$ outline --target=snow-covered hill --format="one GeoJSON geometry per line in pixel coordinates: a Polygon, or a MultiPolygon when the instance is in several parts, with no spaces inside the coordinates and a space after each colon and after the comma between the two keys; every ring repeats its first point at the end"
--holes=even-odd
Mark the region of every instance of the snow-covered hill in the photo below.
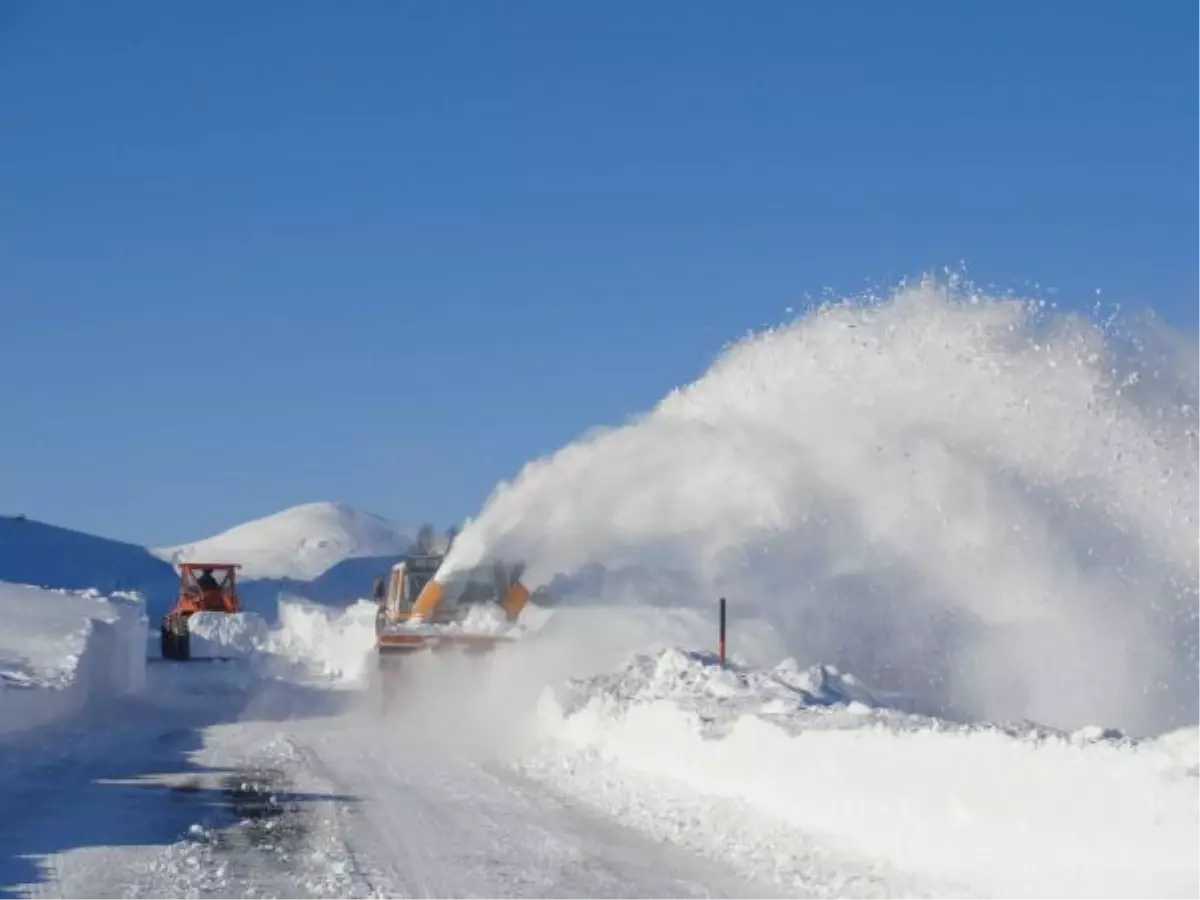
{"type": "Polygon", "coordinates": [[[0,516],[0,581],[60,590],[135,591],[144,596],[150,618],[157,620],[173,602],[178,582],[174,561],[201,558],[242,563],[243,601],[248,608],[273,618],[280,594],[296,594],[321,602],[340,605],[368,595],[374,578],[386,571],[412,548],[418,529],[394,523],[372,514],[334,503],[308,503],[236,526],[216,536],[180,546],[152,549],[15,516],[0,516]]]}
{"type": "Polygon", "coordinates": [[[116,591],[139,591],[148,597],[169,595],[176,589],[177,577],[172,567],[143,547],[44,523],[23,517],[0,516],[0,581],[62,589],[83,590],[92,589],[105,593],[116,591]]]}
{"type": "Polygon", "coordinates": [[[242,563],[241,577],[245,579],[292,579],[306,581],[315,579],[340,562],[351,558],[399,555],[409,550],[418,529],[393,523],[379,516],[336,503],[316,502],[299,505],[234,527],[217,535],[180,546],[160,548],[153,551],[159,558],[169,561],[206,560],[242,563]]]}

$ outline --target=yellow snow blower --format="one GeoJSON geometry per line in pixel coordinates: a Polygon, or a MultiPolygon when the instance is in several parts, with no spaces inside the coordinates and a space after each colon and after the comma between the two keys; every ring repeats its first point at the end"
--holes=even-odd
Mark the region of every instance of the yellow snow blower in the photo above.
{"type": "Polygon", "coordinates": [[[498,562],[445,575],[439,574],[447,554],[420,544],[415,552],[392,567],[385,582],[382,578],[376,585],[376,648],[382,665],[385,660],[427,650],[439,651],[456,650],[468,653],[488,652],[500,644],[517,640],[512,629],[531,594],[519,579],[523,566],[498,562]]]}

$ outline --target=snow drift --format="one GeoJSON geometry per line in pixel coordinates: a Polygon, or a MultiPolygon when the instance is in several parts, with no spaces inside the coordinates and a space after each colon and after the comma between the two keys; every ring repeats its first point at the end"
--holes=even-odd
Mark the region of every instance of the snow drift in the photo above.
{"type": "Polygon", "coordinates": [[[627,425],[598,431],[525,468],[513,482],[501,485],[459,537],[447,565],[454,570],[490,557],[527,560],[526,582],[532,587],[554,582],[561,602],[674,603],[706,608],[726,594],[735,620],[758,617],[778,628],[789,654],[806,663],[831,663],[885,689],[914,696],[927,711],[960,718],[1031,719],[1071,729],[1093,721],[1147,733],[1197,722],[1197,366],[1195,342],[1147,322],[1120,328],[1046,310],[1042,303],[986,296],[954,280],[903,287],[892,295],[830,306],[730,347],[704,376],[627,425]]]}
{"type": "MultiPolygon", "coordinates": [[[[710,656],[670,649],[636,658],[615,673],[576,679],[542,697],[541,718],[546,735],[575,748],[580,759],[598,759],[696,792],[696,797],[725,798],[817,839],[849,859],[878,860],[943,891],[1004,896],[1194,896],[1200,887],[1195,850],[1199,839],[1197,794],[1197,728],[1142,742],[1092,728],[1064,734],[1046,729],[962,726],[876,707],[869,688],[827,666],[803,670],[790,660],[772,669],[720,668],[710,656]]],[[[626,818],[637,819],[627,805],[649,806],[636,811],[664,837],[747,859],[779,854],[777,846],[747,847],[752,830],[730,830],[722,812],[655,801],[656,792],[641,790],[620,801],[626,818]]],[[[563,759],[557,748],[525,763],[528,770],[568,791],[580,791],[586,768],[563,759]]],[[[615,796],[609,784],[593,801],[611,805],[615,796]]]]}
{"type": "Polygon", "coordinates": [[[300,680],[315,679],[330,685],[360,686],[364,684],[374,644],[374,619],[376,607],[372,601],[361,601],[343,609],[333,609],[293,595],[278,599],[276,617],[273,623],[254,613],[194,613],[189,621],[191,651],[193,658],[237,660],[247,664],[258,677],[300,680]]]}
{"type": "Polygon", "coordinates": [[[0,583],[0,714],[0,734],[40,726],[83,709],[90,702],[140,693],[145,685],[147,619],[143,598],[136,594],[116,593],[105,596],[96,591],[46,590],[30,586],[0,583]]]}
{"type": "Polygon", "coordinates": [[[361,601],[343,609],[336,610],[296,598],[286,598],[279,603],[278,625],[270,634],[263,646],[267,651],[303,667],[332,682],[352,686],[362,682],[373,659],[375,604],[370,601],[361,601]]]}

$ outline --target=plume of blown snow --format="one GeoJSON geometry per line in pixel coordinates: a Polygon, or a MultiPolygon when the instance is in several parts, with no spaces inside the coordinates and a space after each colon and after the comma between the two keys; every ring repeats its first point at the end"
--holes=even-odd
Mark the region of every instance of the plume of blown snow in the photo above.
{"type": "Polygon", "coordinates": [[[718,594],[730,597],[732,618],[760,617],[778,629],[786,652],[804,664],[834,664],[885,690],[906,693],[931,713],[993,720],[1028,719],[1068,728],[1101,721],[1131,731],[1156,731],[1197,721],[1197,397],[1195,344],[1164,327],[1116,326],[1047,310],[1042,302],[984,295],[955,279],[903,286],[887,297],[850,299],[734,344],[701,377],[627,424],[594,432],[525,467],[513,482],[502,484],[454,543],[446,573],[494,558],[524,559],[529,586],[551,585],[559,602],[712,604],[718,594]]]}

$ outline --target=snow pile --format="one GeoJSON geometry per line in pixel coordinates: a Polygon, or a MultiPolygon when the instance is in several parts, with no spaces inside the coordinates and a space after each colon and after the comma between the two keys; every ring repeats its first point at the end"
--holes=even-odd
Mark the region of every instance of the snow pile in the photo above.
{"type": "MultiPolygon", "coordinates": [[[[870,706],[872,695],[854,679],[827,668],[801,669],[790,663],[771,670],[721,669],[707,656],[669,649],[651,657],[637,657],[618,673],[577,680],[543,695],[540,718],[556,749],[542,757],[540,776],[578,792],[588,759],[614,763],[632,772],[747,807],[818,840],[841,854],[885,863],[902,872],[965,892],[1020,896],[1194,896],[1198,890],[1197,728],[1148,741],[1105,736],[1093,728],[1071,734],[1047,730],[957,725],[870,706]],[[575,748],[579,766],[560,756],[563,744],[575,748]]],[[[713,853],[747,853],[747,835],[717,834],[724,826],[685,807],[662,804],[639,814],[677,840],[705,843],[713,853]]],[[[638,803],[654,805],[654,792],[640,791],[638,803]]],[[[616,795],[608,788],[596,803],[616,795]]]]}
{"type": "Polygon", "coordinates": [[[1197,650],[1197,365],[1195,340],[1149,324],[1103,326],[1010,297],[988,297],[952,280],[905,287],[889,297],[830,306],[730,347],[705,375],[625,426],[595,431],[548,457],[529,463],[513,482],[501,485],[456,541],[445,574],[491,559],[524,560],[527,586],[560,585],[558,602],[713,604],[723,594],[740,616],[763,617],[776,625],[790,656],[853,671],[873,685],[915,697],[928,711],[956,717],[1035,720],[1070,729],[1098,720],[1144,734],[1196,722],[1199,661],[1197,650]]]}
{"type": "Polygon", "coordinates": [[[415,538],[415,529],[400,526],[378,516],[335,503],[320,502],[299,505],[237,526],[210,538],[179,546],[163,548],[152,551],[160,558],[171,561],[227,561],[241,563],[241,578],[314,580],[337,563],[350,558],[391,556],[407,553],[415,538]]]}
{"type": "Polygon", "coordinates": [[[278,601],[277,620],[273,625],[254,613],[194,613],[189,620],[191,657],[242,661],[261,677],[306,680],[314,677],[325,682],[353,684],[362,682],[373,650],[375,605],[370,601],[360,601],[344,609],[335,609],[297,597],[283,597],[278,601]]]}
{"type": "Polygon", "coordinates": [[[270,628],[265,620],[253,613],[202,612],[195,613],[188,619],[190,655],[194,658],[221,658],[244,657],[260,652],[265,645],[270,628]]]}
{"type": "Polygon", "coordinates": [[[141,595],[117,593],[105,596],[96,591],[47,590],[30,586],[0,583],[0,733],[32,728],[81,710],[90,701],[139,693],[145,688],[147,616],[141,595]]]}
{"type": "Polygon", "coordinates": [[[632,707],[666,700],[697,715],[702,722],[719,727],[726,726],[740,714],[757,714],[786,717],[802,709],[842,706],[858,715],[877,705],[872,693],[851,675],[841,673],[833,666],[814,666],[803,670],[790,658],[771,669],[753,669],[731,664],[722,668],[716,655],[668,648],[656,654],[640,654],[615,674],[570,680],[555,696],[562,715],[569,717],[587,708],[602,708],[606,715],[621,715],[632,707]]]}
{"type": "Polygon", "coordinates": [[[336,610],[292,597],[279,603],[279,626],[269,634],[265,647],[269,652],[301,665],[333,681],[352,684],[361,682],[371,661],[374,644],[376,605],[370,601],[360,601],[342,610],[336,610]]]}
{"type": "Polygon", "coordinates": [[[491,635],[517,637],[526,633],[528,627],[522,622],[510,622],[501,607],[494,603],[477,603],[469,605],[461,620],[443,626],[443,630],[448,633],[460,632],[470,634],[491,635]]]}
{"type": "Polygon", "coordinates": [[[412,620],[407,621],[401,626],[413,632],[435,635],[441,634],[448,635],[462,634],[492,636],[516,639],[527,636],[532,630],[536,630],[545,620],[547,614],[534,604],[527,604],[518,621],[509,621],[505,612],[496,602],[480,602],[462,605],[457,614],[462,617],[455,621],[444,623],[428,623],[412,620]]]}

